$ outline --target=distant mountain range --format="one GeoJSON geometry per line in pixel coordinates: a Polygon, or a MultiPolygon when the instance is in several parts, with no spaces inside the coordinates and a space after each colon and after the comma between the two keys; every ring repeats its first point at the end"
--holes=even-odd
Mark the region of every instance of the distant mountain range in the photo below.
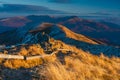
{"type": "Polygon", "coordinates": [[[111,14],[112,15],[108,16],[103,15],[105,16],[101,15],[94,15],[84,16],[80,16],[80,18],[82,18],[96,21],[101,22],[108,22],[120,25],[120,16],[119,15],[115,16],[111,14]]]}
{"type": "Polygon", "coordinates": [[[76,16],[59,17],[49,16],[38,16],[32,15],[30,16],[23,17],[19,17],[5,18],[0,20],[0,33],[1,31],[0,38],[0,44],[7,44],[7,45],[11,44],[15,44],[21,41],[24,36],[28,31],[33,29],[37,27],[42,23],[44,22],[48,22],[57,24],[61,24],[65,26],[71,30],[77,33],[85,35],[90,37],[94,39],[94,40],[101,41],[107,44],[116,46],[120,46],[120,38],[118,34],[120,34],[120,26],[116,24],[105,22],[94,22],[96,21],[82,19],[76,16]],[[14,35],[14,39],[13,37],[14,35]],[[11,31],[8,31],[9,30],[11,31]],[[6,31],[8,32],[5,32],[6,31]],[[12,35],[9,35],[10,34],[12,35]],[[18,38],[19,37],[21,38],[18,38]]]}

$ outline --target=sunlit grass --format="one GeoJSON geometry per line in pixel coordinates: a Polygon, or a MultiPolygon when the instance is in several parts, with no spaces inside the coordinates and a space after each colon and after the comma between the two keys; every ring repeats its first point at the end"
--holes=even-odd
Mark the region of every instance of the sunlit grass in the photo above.
{"type": "MultiPolygon", "coordinates": [[[[66,49],[70,50],[68,51],[61,51],[52,56],[46,57],[42,59],[25,60],[5,60],[3,64],[5,65],[3,66],[14,69],[23,68],[31,68],[36,66],[45,64],[45,65],[41,70],[41,67],[38,73],[43,76],[44,76],[45,80],[120,80],[120,58],[112,57],[111,58],[104,56],[101,52],[101,55],[97,56],[98,55],[94,55],[88,52],[86,52],[73,46],[67,45],[64,43],[63,42],[51,39],[49,42],[51,45],[51,49],[53,52],[59,48],[66,49]],[[64,57],[62,58],[57,54],[63,54],[64,57]]],[[[23,47],[19,49],[18,54],[20,55],[29,56],[38,55],[42,55],[46,54],[42,48],[41,49],[40,45],[30,45],[32,46],[23,47]]],[[[41,77],[39,80],[43,80],[41,77]]]]}

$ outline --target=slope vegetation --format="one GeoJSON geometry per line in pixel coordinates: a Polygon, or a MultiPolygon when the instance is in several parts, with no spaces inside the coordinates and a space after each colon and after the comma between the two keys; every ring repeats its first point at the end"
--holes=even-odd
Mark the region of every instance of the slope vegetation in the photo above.
{"type": "Polygon", "coordinates": [[[97,42],[93,41],[93,40],[88,38],[85,36],[81,34],[78,34],[73,32],[64,26],[59,24],[58,23],[58,27],[60,27],[60,28],[66,35],[68,37],[76,40],[85,42],[93,44],[99,44],[97,42]]]}
{"type": "MultiPolygon", "coordinates": [[[[1,77],[1,78],[6,79],[18,79],[22,80],[25,76],[26,75],[19,75],[22,73],[28,75],[27,77],[33,80],[55,80],[94,80],[119,80],[120,78],[120,67],[119,69],[120,63],[120,58],[114,57],[109,58],[105,56],[101,53],[101,55],[100,56],[96,56],[84,51],[77,48],[73,46],[68,45],[60,41],[52,39],[51,40],[50,38],[49,43],[52,46],[47,48],[52,52],[56,51],[59,49],[66,49],[68,50],[59,51],[54,55],[53,56],[45,57],[42,59],[36,59],[25,61],[27,60],[4,60],[0,62],[5,65],[3,70],[0,70],[1,72],[1,77]],[[16,75],[14,74],[19,71],[21,71],[16,75]],[[11,70],[10,68],[15,69],[17,70],[11,70]],[[9,73],[5,71],[8,70],[9,72],[9,73]],[[6,76],[4,77],[2,77],[2,76],[6,76]],[[9,75],[12,74],[14,75],[9,75]],[[6,68],[7,66],[8,68],[6,68]],[[22,69],[23,68],[25,69],[22,69]]],[[[48,53],[46,52],[45,54],[45,50],[40,47],[40,45],[36,44],[38,45],[32,45],[22,46],[18,48],[16,48],[18,54],[21,55],[43,55],[48,53]]],[[[13,51],[14,51],[14,49],[12,50],[8,50],[8,52],[13,51]]]]}

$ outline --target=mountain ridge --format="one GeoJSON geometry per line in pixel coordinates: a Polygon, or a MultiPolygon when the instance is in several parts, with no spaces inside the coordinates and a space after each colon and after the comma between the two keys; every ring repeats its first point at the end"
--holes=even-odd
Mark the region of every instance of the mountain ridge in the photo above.
{"type": "MultiPolygon", "coordinates": [[[[22,19],[25,19],[26,21],[19,23],[17,20],[17,19],[21,21],[22,20],[18,18],[20,17],[16,17],[16,20],[15,17],[13,21],[10,17],[10,20],[11,22],[10,22],[12,26],[9,25],[9,27],[17,26],[15,27],[17,27],[17,30],[23,30],[24,32],[24,29],[29,28],[27,29],[31,29],[35,27],[36,27],[43,22],[49,22],[47,23],[51,22],[49,23],[61,24],[65,26],[74,32],[85,35],[91,37],[95,40],[97,40],[105,43],[111,45],[115,46],[119,46],[119,42],[120,38],[119,39],[118,35],[120,31],[120,30],[119,26],[115,24],[111,25],[110,25],[107,23],[101,23],[89,20],[82,19],[77,17],[78,16],[70,16],[64,17],[46,16],[42,16],[30,15],[32,16],[27,16],[22,19]],[[12,25],[15,24],[19,24],[24,26],[12,25]],[[12,21],[14,22],[16,23],[11,23],[13,22],[12,21]],[[18,29],[19,28],[21,27],[21,29],[18,29]]],[[[9,20],[8,23],[6,20],[5,24],[6,23],[7,26],[9,24],[9,20]]],[[[3,34],[0,35],[8,34],[7,33],[7,32],[3,34]]],[[[18,36],[22,35],[22,34],[21,32],[18,36]]],[[[0,27],[1,29],[2,31],[2,27],[0,27]]],[[[11,29],[11,28],[10,28],[6,27],[9,29],[11,29]]],[[[0,44],[2,40],[3,39],[1,39],[0,44]]],[[[1,26],[5,27],[2,25],[1,25],[1,26]]],[[[14,29],[13,27],[12,30],[13,29],[14,29]]],[[[18,32],[20,31],[16,31],[18,32]]],[[[4,43],[3,41],[2,43],[4,43]]]]}
{"type": "Polygon", "coordinates": [[[42,24],[36,27],[32,28],[32,32],[31,29],[25,28],[28,30],[23,29],[25,30],[21,32],[21,28],[20,30],[16,30],[16,32],[10,35],[12,36],[9,36],[9,41],[7,42],[13,42],[15,43],[16,41],[16,44],[13,45],[22,44],[36,44],[38,43],[43,46],[42,47],[44,50],[48,45],[52,45],[49,43],[49,39],[52,38],[56,40],[59,40],[65,43],[66,44],[74,46],[76,46],[76,47],[85,51],[89,51],[91,53],[95,55],[100,55],[102,53],[105,55],[110,57],[113,56],[119,57],[120,55],[120,49],[118,48],[113,47],[102,43],[97,43],[97,41],[93,40],[90,38],[84,36],[80,34],[80,35],[70,31],[65,27],[63,25],[61,30],[61,26],[57,25],[53,25],[52,23],[52,25],[48,23],[40,23],[42,24]],[[10,37],[15,36],[13,39],[10,37]],[[45,28],[43,27],[48,26],[45,28]],[[67,35],[70,34],[69,36],[67,35]],[[17,31],[17,35],[16,33],[17,31]],[[47,42],[47,46],[46,44],[47,42]],[[18,35],[20,36],[17,36],[18,35]]]}

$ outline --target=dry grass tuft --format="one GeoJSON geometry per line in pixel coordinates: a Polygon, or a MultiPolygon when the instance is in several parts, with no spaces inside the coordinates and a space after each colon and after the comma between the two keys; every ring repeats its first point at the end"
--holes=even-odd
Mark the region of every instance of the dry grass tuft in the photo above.
{"type": "Polygon", "coordinates": [[[4,66],[12,69],[25,68],[29,68],[34,67],[43,63],[42,59],[35,59],[31,60],[7,60],[4,62],[4,66]]]}
{"type": "Polygon", "coordinates": [[[18,53],[16,54],[20,55],[27,56],[35,55],[39,55],[44,54],[44,50],[42,49],[40,45],[36,44],[38,45],[33,44],[33,45],[26,47],[28,48],[22,47],[18,53]]]}

